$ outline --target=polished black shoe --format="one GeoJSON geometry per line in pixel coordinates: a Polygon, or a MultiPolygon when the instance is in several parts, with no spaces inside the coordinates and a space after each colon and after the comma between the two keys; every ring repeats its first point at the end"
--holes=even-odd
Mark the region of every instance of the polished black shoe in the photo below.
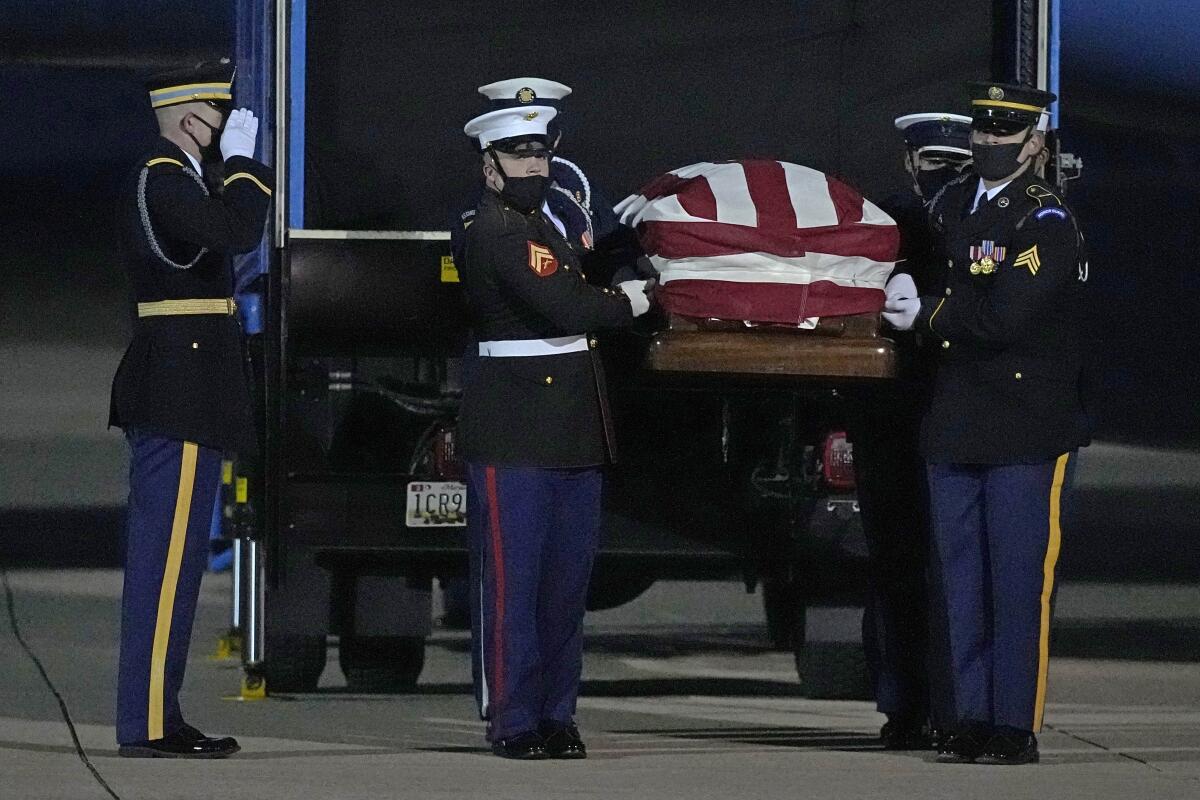
{"type": "Polygon", "coordinates": [[[544,740],[544,749],[548,758],[557,759],[587,759],[586,747],[580,735],[577,727],[573,724],[565,724],[554,722],[544,722],[538,729],[544,740]]]}
{"type": "Polygon", "coordinates": [[[1039,752],[1036,736],[1030,732],[1003,727],[998,729],[985,745],[982,752],[975,761],[979,764],[996,765],[1017,765],[1035,763],[1039,762],[1039,752]]]}
{"type": "Polygon", "coordinates": [[[540,760],[546,758],[545,744],[541,735],[533,730],[510,737],[493,741],[492,748],[493,753],[504,758],[522,760],[540,760]]]}
{"type": "Polygon", "coordinates": [[[134,758],[176,758],[209,759],[225,758],[239,751],[240,747],[233,737],[207,737],[191,726],[185,727],[161,739],[150,740],[120,745],[118,752],[121,757],[134,758]]]}
{"type": "Polygon", "coordinates": [[[882,727],[880,733],[880,741],[885,750],[901,751],[918,750],[927,750],[933,748],[933,741],[929,729],[924,722],[910,718],[889,715],[887,722],[882,727]]]}
{"type": "Polygon", "coordinates": [[[939,744],[935,761],[939,763],[974,763],[982,753],[991,736],[991,727],[983,723],[974,722],[965,724],[953,733],[948,736],[939,744]]]}

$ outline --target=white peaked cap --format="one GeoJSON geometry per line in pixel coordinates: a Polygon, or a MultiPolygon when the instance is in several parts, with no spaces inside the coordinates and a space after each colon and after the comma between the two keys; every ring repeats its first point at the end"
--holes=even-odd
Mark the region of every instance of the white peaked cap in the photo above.
{"type": "Polygon", "coordinates": [[[516,101],[523,104],[532,103],[539,99],[546,100],[562,100],[573,91],[570,87],[554,81],[530,77],[525,77],[494,82],[477,88],[480,94],[493,101],[516,101]]]}
{"type": "Polygon", "coordinates": [[[464,132],[467,136],[478,139],[481,149],[489,147],[494,142],[514,137],[532,135],[546,135],[548,123],[557,115],[556,109],[548,106],[522,106],[491,111],[471,119],[464,128],[464,132]]]}

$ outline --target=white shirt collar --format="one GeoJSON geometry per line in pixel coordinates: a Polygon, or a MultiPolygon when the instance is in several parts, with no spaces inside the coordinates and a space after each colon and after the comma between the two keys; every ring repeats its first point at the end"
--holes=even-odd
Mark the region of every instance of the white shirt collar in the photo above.
{"type": "Polygon", "coordinates": [[[982,196],[986,193],[988,201],[992,200],[1011,184],[1011,180],[990,189],[985,189],[984,181],[981,177],[978,184],[974,202],[970,213],[974,213],[978,209],[982,196]]]}
{"type": "Polygon", "coordinates": [[[544,214],[555,226],[563,237],[567,237],[565,225],[552,211],[548,202],[549,201],[544,201],[542,208],[544,214]]]}
{"type": "Polygon", "coordinates": [[[200,162],[193,156],[185,150],[183,151],[185,155],[193,166],[197,174],[203,175],[200,162]]]}

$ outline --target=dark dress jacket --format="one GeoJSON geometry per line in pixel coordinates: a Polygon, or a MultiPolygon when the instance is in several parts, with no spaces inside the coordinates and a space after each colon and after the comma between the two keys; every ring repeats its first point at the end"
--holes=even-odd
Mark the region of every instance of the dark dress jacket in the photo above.
{"type": "Polygon", "coordinates": [[[931,407],[922,425],[922,453],[930,463],[1012,464],[1041,462],[1088,444],[1090,437],[1082,397],[1085,346],[1083,330],[1087,274],[1080,234],[1072,212],[1046,184],[1031,176],[1019,176],[992,200],[982,197],[978,211],[970,213],[978,185],[978,177],[970,173],[950,184],[930,206],[931,226],[940,239],[947,259],[945,283],[940,295],[923,297],[915,328],[935,337],[941,348],[931,407]]]}
{"type": "MultiPolygon", "coordinates": [[[[253,159],[237,156],[225,161],[223,186],[210,190],[182,150],[164,137],[140,159],[123,190],[119,219],[123,256],[136,303],[233,297],[234,283],[231,255],[254,250],[263,235],[272,192],[273,171],[253,159]]],[[[235,313],[135,317],[133,338],[113,379],[109,425],[249,455],[257,448],[241,325],[235,313]]]]}
{"type": "Polygon", "coordinates": [[[460,417],[459,449],[467,462],[497,466],[561,468],[600,465],[615,458],[615,444],[594,331],[632,326],[634,319],[629,299],[619,290],[588,285],[576,251],[540,211],[526,214],[507,206],[495,192],[486,190],[471,223],[465,230],[461,279],[472,316],[475,337],[480,342],[549,339],[585,334],[589,345],[586,350],[562,354],[478,358],[467,377],[460,417]]]}

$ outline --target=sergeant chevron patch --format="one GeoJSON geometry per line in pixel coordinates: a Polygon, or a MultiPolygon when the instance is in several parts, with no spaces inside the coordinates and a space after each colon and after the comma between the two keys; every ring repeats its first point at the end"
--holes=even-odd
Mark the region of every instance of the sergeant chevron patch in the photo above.
{"type": "Polygon", "coordinates": [[[1030,271],[1032,275],[1036,275],[1041,267],[1037,244],[1019,254],[1014,261],[1014,266],[1018,268],[1027,267],[1030,271]]]}
{"type": "Polygon", "coordinates": [[[532,271],[540,277],[545,277],[557,272],[558,262],[548,247],[527,240],[528,250],[528,265],[532,271]]]}

